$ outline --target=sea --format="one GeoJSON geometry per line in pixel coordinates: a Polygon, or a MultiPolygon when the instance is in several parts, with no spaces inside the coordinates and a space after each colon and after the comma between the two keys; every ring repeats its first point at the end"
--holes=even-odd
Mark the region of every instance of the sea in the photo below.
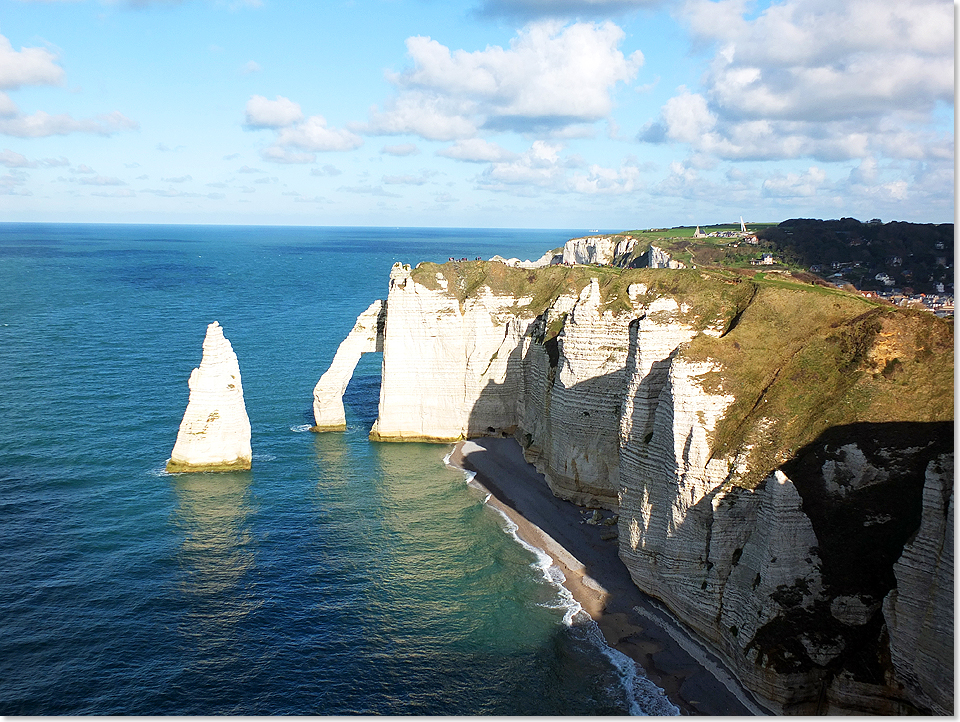
{"type": "Polygon", "coordinates": [[[364,355],[345,394],[346,432],[312,434],[312,389],[361,311],[386,294],[391,264],[503,255],[534,259],[587,229],[550,230],[0,223],[0,715],[592,715],[677,714],[677,710],[628,658],[606,647],[597,629],[562,586],[546,555],[520,542],[511,523],[492,508],[463,472],[446,464],[451,445],[370,442],[367,434],[377,415],[381,354],[364,355]],[[199,364],[205,328],[218,320],[238,356],[252,433],[253,465],[251,472],[170,474],[164,472],[187,401],[189,372],[199,364]]]}

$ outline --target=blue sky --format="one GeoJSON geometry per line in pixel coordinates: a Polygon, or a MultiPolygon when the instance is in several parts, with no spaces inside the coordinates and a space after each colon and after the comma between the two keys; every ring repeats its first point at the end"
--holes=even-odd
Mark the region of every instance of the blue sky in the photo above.
{"type": "Polygon", "coordinates": [[[284,0],[0,0],[0,220],[31,221],[584,228],[632,228],[807,217],[951,222],[954,214],[954,5],[943,0],[781,0],[363,0],[308,2],[284,0]]]}

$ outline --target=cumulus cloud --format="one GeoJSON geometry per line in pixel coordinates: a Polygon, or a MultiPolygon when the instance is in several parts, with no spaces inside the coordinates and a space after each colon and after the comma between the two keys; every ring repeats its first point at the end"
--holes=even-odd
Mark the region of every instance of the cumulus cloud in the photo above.
{"type": "Polygon", "coordinates": [[[253,129],[274,128],[282,128],[301,121],[304,117],[300,105],[284,97],[279,95],[272,101],[263,96],[254,95],[247,102],[245,112],[246,116],[245,120],[246,126],[253,129]]]}
{"type": "Polygon", "coordinates": [[[192,176],[188,174],[184,176],[171,177],[167,177],[161,178],[161,181],[171,183],[183,183],[192,180],[192,176]]]}
{"type": "Polygon", "coordinates": [[[362,144],[362,139],[350,131],[328,127],[326,121],[322,116],[314,115],[302,122],[292,126],[283,128],[279,133],[275,143],[280,146],[293,147],[308,151],[338,151],[355,149],[362,144]]]}
{"type": "Polygon", "coordinates": [[[249,60],[241,69],[241,74],[249,74],[253,73],[260,72],[262,68],[259,64],[252,60],[249,60]]]}
{"type": "Polygon", "coordinates": [[[0,195],[20,195],[25,196],[32,195],[32,192],[27,189],[19,188],[25,185],[29,178],[28,174],[22,170],[18,169],[12,169],[9,173],[0,177],[0,195]]]}
{"type": "Polygon", "coordinates": [[[618,83],[632,81],[644,61],[639,51],[626,57],[618,48],[625,36],[620,27],[609,21],[601,23],[542,21],[525,26],[507,48],[492,46],[481,51],[451,50],[434,39],[420,36],[408,38],[406,45],[413,66],[401,72],[388,74],[388,80],[396,86],[397,94],[385,103],[383,109],[373,108],[368,123],[356,129],[373,134],[415,134],[427,139],[450,141],[473,137],[480,128],[544,133],[561,131],[575,124],[591,123],[606,117],[614,107],[613,92],[618,83]]]}
{"type": "Polygon", "coordinates": [[[253,95],[246,105],[246,127],[253,130],[270,129],[277,133],[273,144],[261,152],[261,157],[269,161],[283,163],[313,163],[316,158],[315,153],[352,150],[362,145],[362,138],[347,130],[328,127],[325,117],[318,115],[305,117],[299,104],[279,95],[272,101],[262,96],[253,95]]]}
{"type": "Polygon", "coordinates": [[[609,168],[596,164],[588,164],[579,155],[563,155],[563,145],[540,140],[534,142],[528,150],[521,154],[515,154],[512,159],[491,162],[476,180],[478,187],[485,190],[507,192],[518,195],[534,196],[541,192],[593,195],[619,195],[635,192],[642,187],[640,168],[635,158],[628,158],[617,168],[609,168]]]}
{"type": "Polygon", "coordinates": [[[756,17],[750,16],[747,0],[688,0],[682,14],[699,42],[715,44],[716,50],[699,93],[683,88],[662,107],[659,118],[643,127],[638,137],[641,141],[687,143],[696,151],[727,159],[771,160],[810,157],[825,161],[850,160],[882,152],[890,157],[951,160],[953,139],[928,128],[935,107],[953,105],[953,7],[939,0],[909,0],[892,4],[883,0],[852,0],[840,4],[826,0],[789,0],[771,5],[756,17]]]}
{"type": "Polygon", "coordinates": [[[0,134],[23,138],[34,138],[68,134],[77,132],[110,135],[120,131],[137,128],[138,124],[116,111],[85,119],[76,119],[67,114],[51,115],[41,110],[31,114],[23,113],[5,91],[19,89],[26,86],[59,85],[64,83],[64,71],[57,63],[57,55],[45,48],[22,48],[16,52],[7,37],[0,35],[0,134]]]}
{"type": "Polygon", "coordinates": [[[774,197],[787,198],[800,196],[805,197],[811,197],[821,195],[827,182],[827,175],[822,169],[815,167],[810,167],[806,172],[797,173],[778,174],[763,181],[762,186],[762,194],[766,197],[774,197]]]}
{"type": "Polygon", "coordinates": [[[43,85],[61,85],[64,81],[64,71],[57,63],[57,55],[43,48],[23,48],[19,51],[14,50],[8,38],[0,34],[0,89],[5,90],[17,89],[24,86],[43,85]]]}

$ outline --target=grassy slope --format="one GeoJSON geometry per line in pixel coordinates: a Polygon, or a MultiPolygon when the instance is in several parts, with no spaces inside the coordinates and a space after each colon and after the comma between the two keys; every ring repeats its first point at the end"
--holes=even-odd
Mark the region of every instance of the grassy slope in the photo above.
{"type": "Polygon", "coordinates": [[[617,313],[627,311],[626,290],[632,282],[647,285],[646,301],[667,294],[688,305],[687,322],[700,329],[719,323],[726,330],[720,338],[700,334],[683,352],[691,360],[713,360],[721,369],[704,375],[703,384],[708,390],[732,394],[736,399],[716,428],[712,446],[715,456],[732,456],[749,445],[747,474],[737,482],[750,488],[829,427],[859,422],[942,421],[953,419],[953,323],[928,313],[881,306],[856,295],[786,279],[722,269],[670,270],[554,266],[535,270],[518,269],[491,262],[458,262],[443,264],[421,264],[413,273],[415,281],[438,290],[437,273],[444,275],[451,293],[462,302],[485,285],[497,294],[532,300],[516,307],[518,313],[531,316],[541,313],[562,293],[577,293],[597,277],[607,310],[617,313]]]}

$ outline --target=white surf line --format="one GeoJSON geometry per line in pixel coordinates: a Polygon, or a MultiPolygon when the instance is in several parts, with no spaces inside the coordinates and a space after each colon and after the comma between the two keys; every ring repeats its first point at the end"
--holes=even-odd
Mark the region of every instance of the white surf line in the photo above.
{"type": "Polygon", "coordinates": [[[673,615],[650,600],[649,604],[661,614],[656,614],[642,607],[634,607],[635,612],[650,620],[664,631],[685,651],[698,662],[753,714],[757,716],[770,716],[772,712],[757,705],[745,695],[741,684],[724,666],[711,659],[713,655],[692,638],[692,633],[685,633],[664,619],[670,619],[673,615]]]}
{"type": "Polygon", "coordinates": [[[567,578],[561,566],[579,575],[583,585],[603,595],[608,593],[598,582],[585,573],[585,566],[537,525],[530,524],[540,536],[535,544],[523,538],[520,528],[511,515],[511,511],[489,493],[483,503],[498,513],[506,523],[505,533],[534,555],[537,561],[533,566],[539,570],[545,580],[557,589],[560,600],[559,608],[565,610],[563,621],[565,626],[572,627],[577,618],[588,627],[587,637],[617,671],[631,716],[660,716],[681,715],[680,708],[670,701],[665,691],[650,680],[637,662],[610,645],[596,621],[587,612],[566,585],[567,578]]]}
{"type": "MultiPolygon", "coordinates": [[[[570,628],[578,616],[590,629],[588,636],[600,652],[618,672],[630,716],[655,716],[680,715],[681,711],[668,697],[665,691],[649,679],[640,664],[609,644],[598,624],[583,607],[566,585],[567,579],[564,569],[579,577],[581,585],[596,593],[600,599],[609,593],[597,580],[587,574],[584,564],[540,527],[525,519],[522,514],[506,506],[475,479],[476,473],[465,470],[450,463],[453,453],[452,449],[444,458],[444,463],[463,472],[469,484],[487,493],[482,503],[499,514],[506,524],[504,531],[521,546],[533,554],[537,561],[533,566],[538,569],[545,580],[556,588],[560,599],[560,609],[564,610],[563,624],[570,628]],[[515,515],[525,521],[531,529],[531,534],[537,537],[533,540],[525,539],[515,515]]],[[[464,456],[472,451],[486,451],[471,441],[462,441],[461,452],[464,456]]]]}

